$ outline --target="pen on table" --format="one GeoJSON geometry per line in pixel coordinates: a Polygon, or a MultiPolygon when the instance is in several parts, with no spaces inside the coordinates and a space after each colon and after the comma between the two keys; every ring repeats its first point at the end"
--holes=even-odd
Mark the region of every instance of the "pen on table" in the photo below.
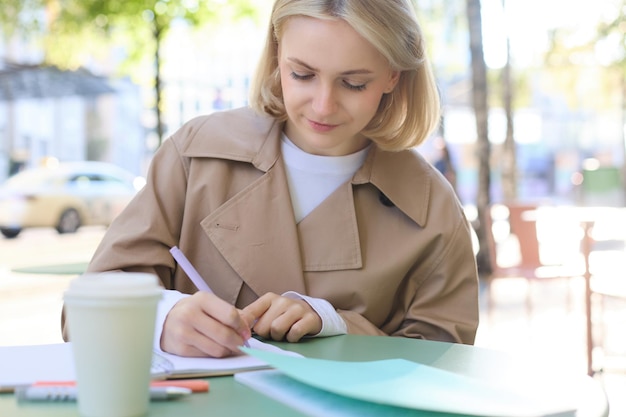
{"type": "MultiPolygon", "coordinates": [[[[205,392],[209,392],[209,381],[198,379],[178,379],[174,380],[154,380],[150,382],[150,388],[165,387],[178,387],[190,389],[194,393],[205,392]]],[[[76,387],[76,381],[38,381],[29,386],[34,387],[76,387]]]]}
{"type": "MultiPolygon", "coordinates": [[[[170,250],[170,252],[174,258],[183,270],[194,284],[198,290],[213,293],[211,289],[191,263],[177,246],[173,246],[170,250]]],[[[248,341],[244,341],[244,347],[250,347],[248,341]]]]}
{"type": "MultiPolygon", "coordinates": [[[[78,389],[74,386],[22,386],[15,389],[15,394],[18,401],[56,401],[61,402],[72,401],[76,401],[78,394],[78,389]]],[[[150,387],[150,400],[157,401],[161,401],[177,399],[187,395],[191,394],[192,390],[188,388],[176,387],[150,387]]]]}

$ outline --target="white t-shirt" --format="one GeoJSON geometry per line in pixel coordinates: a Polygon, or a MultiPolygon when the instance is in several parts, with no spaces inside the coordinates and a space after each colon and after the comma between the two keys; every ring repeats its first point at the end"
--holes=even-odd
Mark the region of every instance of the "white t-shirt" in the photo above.
{"type": "Polygon", "coordinates": [[[298,223],[312,211],[341,185],[352,178],[354,174],[363,164],[368,152],[368,148],[346,156],[324,156],[309,154],[299,148],[283,135],[281,143],[281,149],[286,169],[290,194],[296,220],[298,223]]]}

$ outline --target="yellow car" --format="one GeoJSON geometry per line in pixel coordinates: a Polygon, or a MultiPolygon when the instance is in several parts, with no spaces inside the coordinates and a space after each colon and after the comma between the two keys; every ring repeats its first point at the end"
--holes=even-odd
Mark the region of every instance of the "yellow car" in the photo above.
{"type": "Polygon", "coordinates": [[[24,170],[7,179],[0,189],[0,232],[7,238],[16,238],[24,228],[53,227],[60,233],[74,233],[82,225],[109,225],[145,183],[145,179],[110,163],[88,161],[60,163],[52,167],[44,167],[24,170]]]}

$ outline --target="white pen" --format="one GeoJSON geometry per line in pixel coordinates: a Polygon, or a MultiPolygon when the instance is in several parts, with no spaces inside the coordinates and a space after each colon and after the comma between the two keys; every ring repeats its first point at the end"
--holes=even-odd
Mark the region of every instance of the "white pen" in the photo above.
{"type": "MultiPolygon", "coordinates": [[[[170,250],[170,252],[179,265],[188,276],[194,284],[198,290],[213,293],[211,289],[188,259],[177,246],[173,246],[170,250]]],[[[244,347],[250,347],[248,341],[244,341],[244,347]]]]}
{"type": "MultiPolygon", "coordinates": [[[[61,402],[76,401],[78,395],[78,391],[77,387],[69,386],[24,386],[15,388],[15,394],[18,401],[46,401],[61,402]]],[[[150,400],[156,401],[173,400],[191,394],[192,390],[188,388],[178,387],[150,387],[150,400]]]]}
{"type": "Polygon", "coordinates": [[[196,287],[198,290],[212,293],[213,291],[211,289],[191,263],[177,246],[173,246],[170,250],[170,252],[174,258],[196,287]]]}

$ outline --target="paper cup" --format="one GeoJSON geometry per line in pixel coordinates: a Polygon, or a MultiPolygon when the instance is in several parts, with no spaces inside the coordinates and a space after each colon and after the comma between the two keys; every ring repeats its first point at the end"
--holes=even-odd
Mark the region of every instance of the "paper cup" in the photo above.
{"type": "Polygon", "coordinates": [[[73,348],[77,379],[79,413],[85,417],[136,417],[148,414],[150,371],[157,303],[163,294],[155,275],[143,273],[107,272],[108,273],[85,274],[73,280],[64,295],[64,303],[70,339],[73,348]]]}

